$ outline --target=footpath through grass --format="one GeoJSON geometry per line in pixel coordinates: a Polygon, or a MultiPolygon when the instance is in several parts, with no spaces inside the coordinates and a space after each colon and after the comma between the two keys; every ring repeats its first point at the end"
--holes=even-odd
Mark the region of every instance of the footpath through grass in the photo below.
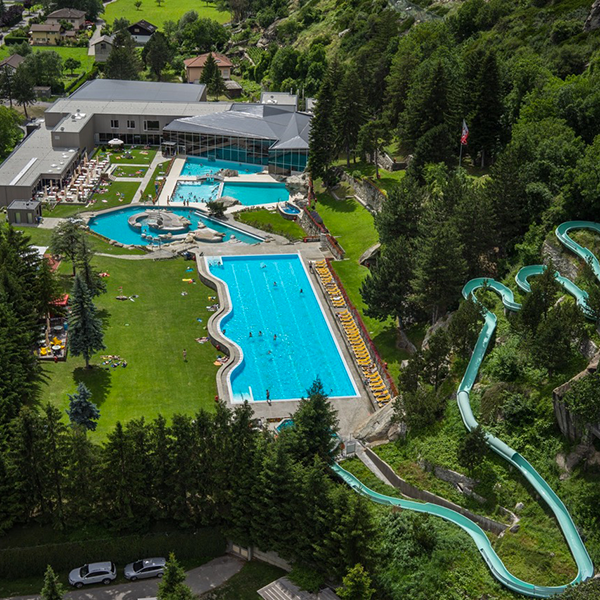
{"type": "Polygon", "coordinates": [[[134,23],[142,19],[146,20],[162,29],[163,25],[166,20],[178,21],[183,14],[190,10],[195,10],[200,18],[209,18],[224,24],[230,20],[230,12],[218,11],[214,4],[206,1],[193,4],[185,0],[168,0],[160,6],[149,0],[144,1],[139,11],[134,5],[134,0],[117,0],[105,6],[105,11],[102,17],[107,23],[112,23],[115,18],[125,18],[134,23]]]}
{"type": "Polygon", "coordinates": [[[293,241],[299,240],[303,239],[306,235],[304,231],[295,221],[285,219],[276,211],[270,211],[266,209],[252,210],[235,213],[235,219],[246,224],[267,232],[281,235],[293,241]]]}
{"type": "Polygon", "coordinates": [[[333,267],[340,278],[351,301],[359,311],[368,330],[383,360],[387,362],[390,373],[396,380],[399,373],[401,361],[409,355],[396,347],[396,328],[393,318],[383,322],[365,316],[366,307],[360,293],[360,288],[369,271],[358,263],[360,257],[367,249],[378,241],[373,218],[370,212],[354,199],[336,200],[322,191],[318,195],[317,210],[330,232],[338,241],[347,253],[344,261],[332,261],[333,267]]]}
{"type": "MultiPolygon", "coordinates": [[[[97,299],[96,303],[105,322],[105,350],[93,357],[93,369],[85,370],[83,358],[69,356],[66,362],[44,363],[47,380],[41,391],[42,400],[52,402],[62,410],[68,407],[68,393],[73,393],[79,381],[83,381],[90,389],[101,413],[97,431],[92,436],[97,440],[103,439],[116,423],[142,417],[151,420],[161,413],[169,419],[175,412],[193,414],[201,408],[212,410],[216,389],[216,372],[218,367],[213,364],[218,354],[210,343],[200,344],[194,340],[206,336],[206,325],[211,313],[206,308],[215,302],[208,298],[215,293],[200,283],[190,284],[183,282],[184,278],[198,278],[194,263],[180,259],[165,261],[141,260],[95,257],[96,268],[111,274],[106,280],[108,291],[97,299]],[[127,361],[127,368],[102,366],[101,355],[118,355],[127,361]],[[118,301],[115,297],[122,294],[128,296],[139,295],[134,300],[118,301]],[[182,356],[184,347],[187,351],[187,363],[182,356]]],[[[66,285],[70,285],[70,266],[64,262],[61,268],[66,285]]]]}

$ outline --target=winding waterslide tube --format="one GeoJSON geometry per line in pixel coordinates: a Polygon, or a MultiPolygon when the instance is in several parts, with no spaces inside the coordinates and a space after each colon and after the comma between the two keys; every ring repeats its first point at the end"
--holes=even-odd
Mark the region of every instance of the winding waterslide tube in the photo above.
{"type": "MultiPolygon", "coordinates": [[[[357,492],[380,504],[396,506],[409,510],[438,516],[461,527],[473,540],[495,578],[509,589],[530,597],[545,598],[560,594],[570,586],[537,586],[521,580],[510,573],[496,553],[484,531],[468,518],[450,509],[428,503],[421,503],[383,495],[369,489],[352,474],[336,464],[331,467],[336,474],[357,492]]],[[[578,574],[569,585],[577,584],[593,576],[594,567],[583,542],[564,504],[528,461],[516,451],[494,436],[486,434],[489,447],[511,464],[516,467],[553,512],[567,542],[578,567],[578,574]]],[[[457,401],[463,421],[469,431],[478,426],[470,405],[470,393],[497,323],[496,315],[484,309],[484,323],[472,355],[457,392],[457,401]]],[[[600,235],[600,224],[586,221],[572,221],[561,224],[556,230],[556,236],[563,245],[589,264],[600,281],[600,262],[590,250],[581,246],[569,237],[568,232],[575,229],[591,229],[600,235]]],[[[473,297],[476,290],[483,288],[493,291],[499,295],[505,308],[511,311],[517,311],[522,307],[514,299],[514,293],[503,284],[492,279],[478,278],[470,281],[465,285],[462,292],[465,299],[473,297]]],[[[557,282],[569,293],[573,295],[586,316],[591,317],[592,313],[587,304],[587,294],[572,282],[556,273],[557,282]]],[[[517,284],[525,292],[531,292],[528,277],[541,274],[545,267],[540,264],[520,269],[516,277],[517,284]]]]}

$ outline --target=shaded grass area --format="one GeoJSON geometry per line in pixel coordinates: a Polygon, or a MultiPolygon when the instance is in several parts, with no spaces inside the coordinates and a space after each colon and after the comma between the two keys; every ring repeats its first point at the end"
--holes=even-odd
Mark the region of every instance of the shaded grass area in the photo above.
{"type": "Polygon", "coordinates": [[[124,206],[131,203],[136,192],[140,186],[139,182],[116,181],[114,182],[109,182],[107,187],[101,187],[99,191],[93,194],[91,199],[95,203],[85,208],[89,211],[97,211],[122,205],[124,206]]]}
{"type": "Polygon", "coordinates": [[[358,263],[360,257],[367,249],[378,241],[377,233],[372,214],[354,199],[336,200],[319,188],[317,210],[329,230],[342,246],[347,254],[345,260],[332,262],[333,267],[340,278],[350,299],[361,315],[369,333],[383,360],[387,362],[390,373],[396,380],[399,373],[401,361],[408,357],[407,353],[396,348],[396,328],[393,318],[383,322],[365,316],[366,307],[360,293],[360,288],[369,271],[358,263]]]}
{"type": "MultiPolygon", "coordinates": [[[[143,255],[147,253],[139,249],[129,249],[113,246],[101,239],[91,234],[86,234],[93,250],[98,253],[105,253],[117,255],[143,255]]],[[[33,227],[21,227],[17,229],[23,232],[30,238],[33,245],[48,246],[50,242],[52,234],[52,230],[33,227]]]]}
{"type": "Polygon", "coordinates": [[[358,179],[367,179],[377,187],[387,194],[399,183],[406,174],[406,170],[388,171],[379,167],[379,180],[377,177],[376,169],[374,164],[369,163],[362,161],[355,163],[351,162],[350,167],[347,167],[345,159],[337,160],[335,164],[341,166],[350,174],[354,176],[359,175],[358,179]]]}
{"type": "MultiPolygon", "coordinates": [[[[105,324],[105,349],[92,358],[93,369],[85,370],[83,358],[69,356],[66,362],[44,363],[45,383],[42,387],[42,399],[53,403],[63,410],[68,406],[67,394],[74,392],[79,381],[83,381],[90,389],[101,413],[97,431],[91,435],[96,440],[104,439],[117,421],[126,422],[135,418],[154,419],[159,413],[169,418],[175,413],[193,414],[201,408],[212,410],[216,389],[216,351],[210,343],[198,344],[194,339],[206,336],[206,324],[211,314],[206,307],[214,302],[207,297],[215,295],[213,291],[199,283],[195,285],[184,283],[183,278],[194,277],[195,273],[185,270],[193,264],[182,259],[167,261],[139,260],[135,261],[96,256],[95,266],[111,275],[106,280],[108,292],[95,300],[105,324]],[[103,367],[101,355],[118,355],[127,360],[128,367],[103,367]],[[121,294],[129,296],[140,295],[135,301],[117,301],[116,296],[121,294]],[[183,361],[182,354],[184,347],[187,351],[187,362],[183,361]]],[[[65,285],[70,287],[69,266],[63,263],[65,285]]]]}
{"type": "Polygon", "coordinates": [[[108,150],[104,151],[99,149],[95,157],[101,160],[108,156],[111,164],[118,163],[140,165],[150,164],[158,151],[155,149],[146,149],[137,147],[133,148],[129,147],[125,147],[119,150],[108,150]]]}
{"type": "Polygon", "coordinates": [[[112,174],[116,177],[133,177],[142,178],[146,173],[148,169],[147,167],[134,166],[119,164],[119,166],[114,170],[112,174]]]}
{"type": "Polygon", "coordinates": [[[166,161],[157,165],[147,185],[142,194],[142,200],[148,200],[150,196],[152,199],[155,195],[155,182],[158,177],[164,177],[170,161],[166,161]]]}
{"type": "Polygon", "coordinates": [[[42,213],[43,217],[61,218],[65,218],[73,216],[84,210],[85,210],[85,205],[77,205],[69,204],[61,202],[52,209],[44,207],[42,213]]]}
{"type": "Polygon", "coordinates": [[[254,600],[258,598],[257,591],[275,580],[285,575],[285,571],[277,567],[258,561],[252,561],[246,563],[239,572],[232,577],[225,583],[213,591],[206,593],[199,597],[203,600],[254,600]]]}
{"type": "Polygon", "coordinates": [[[166,20],[173,20],[178,21],[185,12],[194,9],[198,14],[199,18],[209,18],[223,24],[230,20],[230,12],[219,11],[213,3],[204,2],[192,5],[185,0],[170,0],[159,6],[148,0],[143,2],[139,11],[134,5],[134,0],[118,0],[107,5],[103,17],[107,23],[112,23],[115,18],[127,18],[132,24],[143,18],[161,29],[166,20]]]}
{"type": "Polygon", "coordinates": [[[235,213],[235,219],[251,226],[267,232],[281,235],[291,240],[300,240],[304,238],[306,234],[300,225],[294,221],[285,219],[276,211],[270,211],[266,209],[258,209],[256,210],[245,211],[235,213]]]}

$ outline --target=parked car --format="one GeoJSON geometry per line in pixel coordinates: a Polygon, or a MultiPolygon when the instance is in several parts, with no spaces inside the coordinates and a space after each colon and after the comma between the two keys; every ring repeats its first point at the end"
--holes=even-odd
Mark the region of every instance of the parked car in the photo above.
{"type": "Polygon", "coordinates": [[[75,587],[80,589],[83,585],[100,583],[107,585],[116,579],[117,575],[114,563],[106,561],[87,564],[79,568],[72,570],[69,575],[69,583],[75,587]]]}
{"type": "Polygon", "coordinates": [[[124,570],[124,574],[127,579],[133,581],[138,579],[156,577],[160,578],[163,576],[166,562],[166,558],[159,558],[141,559],[127,565],[124,570]]]}

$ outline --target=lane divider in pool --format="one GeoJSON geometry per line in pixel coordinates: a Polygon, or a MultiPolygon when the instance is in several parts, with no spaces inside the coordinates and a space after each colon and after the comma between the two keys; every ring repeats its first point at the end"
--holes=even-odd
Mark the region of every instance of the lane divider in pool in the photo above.
{"type": "MultiPolygon", "coordinates": [[[[336,463],[332,467],[335,473],[353,489],[380,504],[398,506],[406,509],[438,516],[456,524],[472,537],[494,577],[509,589],[531,597],[546,598],[560,594],[570,586],[586,580],[594,575],[594,566],[570,514],[558,496],[528,461],[515,450],[491,434],[486,433],[486,442],[491,449],[520,471],[536,492],[547,504],[552,511],[570,549],[578,568],[577,575],[570,584],[561,586],[539,586],[523,581],[511,574],[495,551],[482,529],[464,516],[447,508],[426,503],[422,504],[380,494],[369,489],[353,475],[336,463]]],[[[462,419],[467,429],[472,430],[478,426],[470,404],[470,393],[497,324],[497,316],[483,307],[485,320],[457,393],[457,400],[462,419]]],[[[596,276],[600,281],[600,264],[593,253],[570,238],[569,231],[576,229],[590,229],[600,234],[600,224],[586,221],[570,221],[562,224],[554,231],[559,241],[591,266],[596,276]]],[[[492,279],[478,278],[466,283],[462,292],[465,299],[474,298],[477,290],[483,288],[493,291],[499,295],[505,308],[511,311],[518,311],[522,306],[515,301],[513,292],[503,284],[492,279]]],[[[563,283],[562,276],[560,282],[567,291],[575,296],[578,305],[587,314],[586,294],[576,286],[563,283]]],[[[526,277],[543,273],[543,268],[536,266],[530,269],[521,270],[517,276],[517,282],[524,291],[530,290],[526,277]]]]}

